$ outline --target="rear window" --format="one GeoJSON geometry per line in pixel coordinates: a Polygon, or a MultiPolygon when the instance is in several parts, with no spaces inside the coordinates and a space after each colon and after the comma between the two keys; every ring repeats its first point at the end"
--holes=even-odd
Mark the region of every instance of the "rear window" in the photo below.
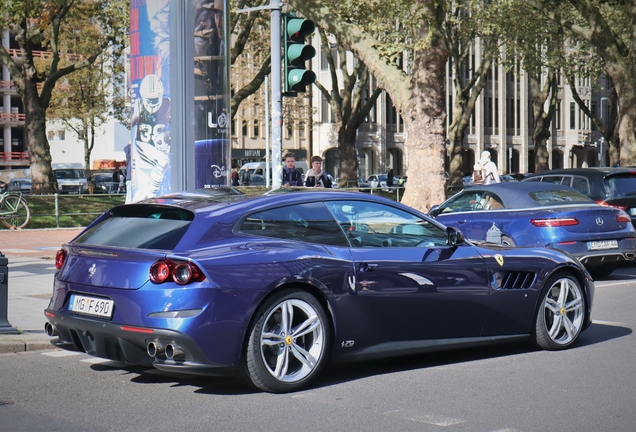
{"type": "Polygon", "coordinates": [[[173,207],[138,205],[127,205],[112,209],[108,218],[91,227],[76,239],[75,243],[90,245],[110,246],[143,249],[152,249],[171,250],[175,248],[187,230],[194,217],[193,213],[184,209],[173,207]]]}
{"type": "Polygon", "coordinates": [[[530,198],[531,198],[540,205],[567,204],[578,204],[593,203],[594,201],[590,198],[575,190],[546,190],[542,191],[538,191],[529,193],[530,198]]]}
{"type": "Polygon", "coordinates": [[[604,178],[604,184],[609,196],[611,197],[620,196],[633,195],[636,191],[636,174],[626,173],[627,174],[610,176],[604,178]]]}

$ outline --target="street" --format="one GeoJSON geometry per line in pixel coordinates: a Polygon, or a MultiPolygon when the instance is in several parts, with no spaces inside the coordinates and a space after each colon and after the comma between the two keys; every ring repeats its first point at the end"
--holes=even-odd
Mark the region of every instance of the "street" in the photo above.
{"type": "Polygon", "coordinates": [[[257,392],[234,379],[187,376],[175,376],[70,352],[50,350],[0,355],[0,423],[6,431],[170,431],[179,430],[234,431],[326,431],[330,430],[369,431],[634,431],[636,422],[636,365],[635,315],[636,293],[636,267],[622,267],[607,279],[598,281],[593,312],[594,323],[571,349],[559,352],[539,351],[524,344],[432,354],[358,364],[330,367],[304,392],[280,395],[257,392]]]}

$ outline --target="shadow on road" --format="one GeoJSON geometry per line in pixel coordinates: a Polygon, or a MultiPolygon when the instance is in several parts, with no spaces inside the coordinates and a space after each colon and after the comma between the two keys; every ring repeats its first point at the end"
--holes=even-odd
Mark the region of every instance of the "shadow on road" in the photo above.
{"type": "MultiPolygon", "coordinates": [[[[328,365],[319,377],[307,389],[326,387],[341,383],[362,379],[376,375],[383,375],[412,370],[423,369],[495,358],[527,354],[538,350],[532,344],[520,342],[486,347],[461,349],[398,357],[341,364],[328,365]]],[[[181,374],[173,374],[117,362],[108,362],[91,365],[94,371],[105,371],[120,370],[132,375],[131,382],[142,384],[171,384],[175,387],[182,386],[196,387],[195,393],[222,395],[239,395],[259,392],[246,384],[237,377],[212,377],[181,374]]],[[[580,337],[571,349],[575,349],[600,343],[632,334],[631,329],[618,325],[593,323],[580,337]]]]}

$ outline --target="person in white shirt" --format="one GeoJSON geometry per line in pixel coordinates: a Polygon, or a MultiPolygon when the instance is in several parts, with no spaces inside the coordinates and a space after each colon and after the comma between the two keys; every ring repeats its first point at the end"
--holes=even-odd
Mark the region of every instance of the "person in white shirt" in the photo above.
{"type": "Polygon", "coordinates": [[[483,151],[479,163],[482,166],[484,178],[484,185],[495,183],[500,183],[500,180],[496,164],[491,160],[491,156],[489,151],[483,151]]]}

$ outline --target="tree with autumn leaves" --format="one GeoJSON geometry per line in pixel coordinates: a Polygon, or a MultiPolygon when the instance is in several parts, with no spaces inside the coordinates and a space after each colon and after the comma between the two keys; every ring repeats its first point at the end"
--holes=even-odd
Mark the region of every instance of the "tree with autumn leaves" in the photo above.
{"type": "Polygon", "coordinates": [[[0,0],[0,25],[12,34],[19,48],[17,54],[11,53],[5,48],[0,48],[0,60],[9,69],[12,80],[23,103],[25,114],[26,147],[29,154],[32,180],[32,193],[52,193],[57,191],[57,182],[52,172],[50,148],[46,134],[46,122],[47,114],[54,92],[65,92],[68,88],[67,77],[92,65],[106,52],[116,55],[128,45],[129,11],[129,2],[124,0],[81,1],[75,0],[0,0]]]}

